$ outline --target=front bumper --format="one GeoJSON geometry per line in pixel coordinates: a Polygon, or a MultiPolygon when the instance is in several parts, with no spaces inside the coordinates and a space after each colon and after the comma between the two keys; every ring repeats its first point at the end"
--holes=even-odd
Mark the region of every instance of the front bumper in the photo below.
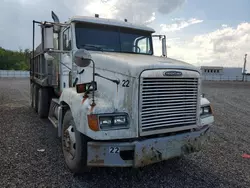
{"type": "Polygon", "coordinates": [[[180,134],[173,136],[169,136],[157,138],[153,138],[147,139],[141,141],[125,142],[96,142],[94,141],[88,142],[87,166],[112,167],[141,167],[158,162],[162,161],[179,156],[201,150],[207,139],[209,127],[204,128],[204,129],[194,132],[180,134]]]}

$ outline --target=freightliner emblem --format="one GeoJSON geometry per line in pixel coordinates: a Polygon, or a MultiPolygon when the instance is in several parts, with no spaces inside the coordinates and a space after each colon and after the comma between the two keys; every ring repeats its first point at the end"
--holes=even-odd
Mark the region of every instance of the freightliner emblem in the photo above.
{"type": "Polygon", "coordinates": [[[182,72],[176,71],[165,71],[164,73],[163,71],[163,76],[182,76],[182,72]]]}

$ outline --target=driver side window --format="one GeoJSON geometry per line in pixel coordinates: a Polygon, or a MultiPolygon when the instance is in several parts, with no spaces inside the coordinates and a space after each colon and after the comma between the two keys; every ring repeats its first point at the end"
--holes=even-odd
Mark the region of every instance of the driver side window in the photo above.
{"type": "Polygon", "coordinates": [[[70,27],[66,29],[63,33],[63,50],[69,50],[67,51],[71,50],[71,32],[70,27]]]}

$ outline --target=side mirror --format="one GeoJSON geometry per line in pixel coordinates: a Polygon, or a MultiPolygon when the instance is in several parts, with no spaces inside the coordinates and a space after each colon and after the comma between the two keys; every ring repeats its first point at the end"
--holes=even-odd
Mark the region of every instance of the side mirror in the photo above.
{"type": "Polygon", "coordinates": [[[54,38],[53,27],[49,26],[44,25],[46,26],[43,28],[42,29],[44,30],[43,35],[44,43],[44,47],[45,51],[47,49],[52,49],[54,48],[54,44],[53,41],[54,43],[54,38]]]}
{"type": "Polygon", "coordinates": [[[158,37],[160,41],[161,39],[162,43],[162,55],[163,57],[167,57],[167,53],[166,40],[166,36],[164,35],[152,35],[152,37],[158,37]]]}
{"type": "Polygon", "coordinates": [[[167,52],[166,43],[166,36],[164,36],[162,40],[162,56],[165,57],[167,56],[167,52]]]}
{"type": "Polygon", "coordinates": [[[79,50],[75,52],[74,57],[74,62],[75,62],[77,66],[81,67],[85,67],[89,66],[92,60],[91,54],[86,50],[84,49],[79,49],[79,50]]]}

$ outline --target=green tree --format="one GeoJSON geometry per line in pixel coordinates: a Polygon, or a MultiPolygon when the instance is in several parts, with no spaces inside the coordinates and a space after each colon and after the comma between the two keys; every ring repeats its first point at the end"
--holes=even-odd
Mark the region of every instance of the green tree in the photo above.
{"type": "Polygon", "coordinates": [[[26,50],[19,49],[19,51],[14,51],[5,49],[1,47],[0,48],[0,70],[29,70],[29,58],[30,50],[28,49],[24,49],[26,50]]]}

